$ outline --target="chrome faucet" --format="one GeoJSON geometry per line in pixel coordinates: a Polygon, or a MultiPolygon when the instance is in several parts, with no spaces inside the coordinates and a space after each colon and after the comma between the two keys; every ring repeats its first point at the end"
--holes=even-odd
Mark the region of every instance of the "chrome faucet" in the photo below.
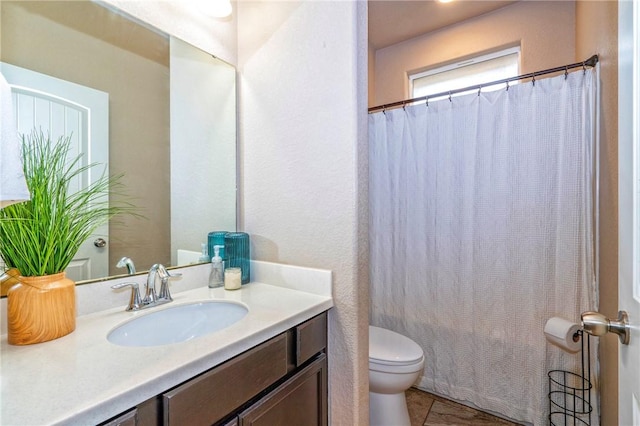
{"type": "Polygon", "coordinates": [[[149,271],[147,281],[145,284],[145,294],[142,299],[140,295],[138,283],[123,283],[114,285],[110,288],[117,289],[130,286],[132,290],[130,301],[126,309],[128,311],[136,311],[171,302],[173,300],[170,292],[168,283],[169,279],[182,276],[178,273],[170,274],[162,264],[154,264],[149,271]],[[161,282],[161,286],[159,294],[156,293],[156,281],[159,276],[161,282]]]}
{"type": "MultiPolygon", "coordinates": [[[[148,275],[147,281],[145,287],[145,295],[143,301],[144,304],[153,304],[157,303],[159,299],[156,293],[156,279],[159,275],[162,281],[167,277],[167,280],[169,275],[164,266],[160,264],[154,264],[150,269],[148,275]]],[[[173,300],[171,299],[166,301],[173,300]]]]}
{"type": "Polygon", "coordinates": [[[116,265],[116,267],[121,268],[122,268],[126,267],[129,275],[135,275],[136,271],[135,266],[131,258],[125,256],[120,259],[116,265]]]}

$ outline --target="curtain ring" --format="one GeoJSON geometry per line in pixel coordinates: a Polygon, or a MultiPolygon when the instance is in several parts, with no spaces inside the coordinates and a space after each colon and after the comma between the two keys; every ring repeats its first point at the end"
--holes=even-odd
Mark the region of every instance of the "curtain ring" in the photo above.
{"type": "Polygon", "coordinates": [[[532,82],[533,86],[535,86],[535,80],[536,74],[535,72],[533,73],[532,82]]]}
{"type": "Polygon", "coordinates": [[[425,100],[425,105],[428,109],[429,105],[429,100],[428,96],[425,100]]]}
{"type": "Polygon", "coordinates": [[[382,111],[385,116],[386,116],[386,107],[383,107],[382,111]]]}
{"type": "Polygon", "coordinates": [[[568,66],[565,66],[565,74],[564,72],[565,81],[568,77],[568,66]]]}
{"type": "Polygon", "coordinates": [[[586,74],[586,63],[584,62],[582,62],[583,70],[583,75],[586,74]]]}
{"type": "Polygon", "coordinates": [[[507,79],[506,84],[506,90],[508,93],[509,87],[509,82],[507,79]]]}
{"type": "Polygon", "coordinates": [[[452,102],[451,90],[450,92],[449,90],[449,101],[452,102]]]}
{"type": "Polygon", "coordinates": [[[482,86],[479,86],[478,91],[478,95],[477,93],[478,97],[479,97],[481,93],[482,86]]]}

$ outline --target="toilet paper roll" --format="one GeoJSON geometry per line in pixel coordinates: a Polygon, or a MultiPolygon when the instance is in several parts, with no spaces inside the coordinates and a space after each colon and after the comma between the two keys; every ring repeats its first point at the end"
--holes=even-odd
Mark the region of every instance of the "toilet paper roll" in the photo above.
{"type": "Polygon", "coordinates": [[[576,332],[581,329],[579,324],[571,322],[563,318],[557,317],[548,318],[544,328],[545,338],[551,343],[570,353],[577,353],[581,348],[580,336],[576,332]]]}

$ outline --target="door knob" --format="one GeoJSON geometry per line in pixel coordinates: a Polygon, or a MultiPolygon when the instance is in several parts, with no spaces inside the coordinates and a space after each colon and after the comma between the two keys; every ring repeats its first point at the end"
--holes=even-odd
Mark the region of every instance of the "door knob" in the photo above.
{"type": "Polygon", "coordinates": [[[105,247],[107,243],[103,238],[96,238],[98,239],[94,240],[94,246],[100,248],[105,247]]]}
{"type": "Polygon", "coordinates": [[[597,312],[588,311],[582,313],[581,317],[582,325],[584,331],[594,336],[600,336],[604,335],[608,332],[612,332],[618,335],[621,343],[626,345],[629,343],[630,335],[630,328],[627,311],[619,311],[617,320],[610,320],[602,314],[597,312]]]}

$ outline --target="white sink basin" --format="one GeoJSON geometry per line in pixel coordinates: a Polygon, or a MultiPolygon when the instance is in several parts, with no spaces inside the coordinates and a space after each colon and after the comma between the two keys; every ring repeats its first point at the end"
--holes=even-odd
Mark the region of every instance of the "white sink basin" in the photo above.
{"type": "Polygon", "coordinates": [[[108,333],[107,338],[111,343],[122,346],[133,346],[138,347],[163,345],[182,342],[215,332],[230,326],[244,317],[248,312],[248,308],[244,304],[226,301],[207,301],[175,306],[156,311],[151,311],[118,326],[108,333]]]}

